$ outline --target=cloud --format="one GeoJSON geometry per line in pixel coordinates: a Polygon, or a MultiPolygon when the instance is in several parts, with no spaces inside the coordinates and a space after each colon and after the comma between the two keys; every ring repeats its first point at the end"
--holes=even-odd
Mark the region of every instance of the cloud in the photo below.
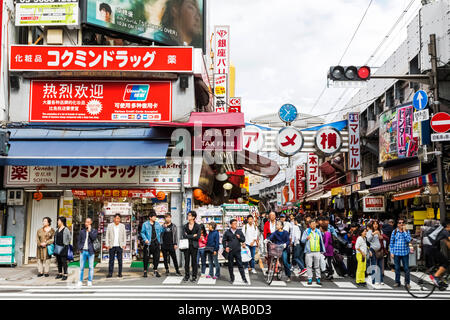
{"type": "MultiPolygon", "coordinates": [[[[365,0],[317,0],[313,1],[297,0],[209,0],[211,25],[231,25],[231,59],[236,68],[236,95],[243,97],[243,110],[248,120],[256,116],[277,111],[281,104],[288,102],[295,104],[302,113],[321,114],[328,112],[342,93],[344,89],[328,89],[316,109],[311,111],[313,105],[326,83],[326,75],[329,67],[338,63],[369,2],[365,0]]],[[[364,64],[411,0],[398,0],[394,1],[376,0],[372,5],[359,31],[342,64],[364,64]]],[[[399,46],[404,39],[400,34],[392,43],[389,50],[382,50],[385,54],[399,46]]]]}

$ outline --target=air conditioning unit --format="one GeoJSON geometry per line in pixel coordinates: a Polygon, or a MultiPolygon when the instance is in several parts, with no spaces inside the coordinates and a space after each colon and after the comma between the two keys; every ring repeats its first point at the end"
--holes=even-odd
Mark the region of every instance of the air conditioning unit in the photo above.
{"type": "Polygon", "coordinates": [[[20,189],[8,189],[7,194],[7,205],[14,206],[20,206],[24,205],[24,190],[20,189]]]}

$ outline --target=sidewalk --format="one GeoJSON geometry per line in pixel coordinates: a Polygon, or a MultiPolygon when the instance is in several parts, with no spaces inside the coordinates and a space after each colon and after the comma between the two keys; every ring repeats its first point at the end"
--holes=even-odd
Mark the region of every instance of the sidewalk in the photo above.
{"type": "MultiPolygon", "coordinates": [[[[57,272],[57,267],[56,263],[52,263],[50,267],[49,277],[37,277],[37,264],[31,264],[18,267],[0,266],[0,286],[48,286],[76,284],[79,278],[80,267],[69,267],[68,270],[69,277],[66,281],[62,281],[59,279],[55,279],[57,272]]],[[[117,278],[117,262],[115,265],[114,272],[115,282],[119,281],[136,280],[142,278],[142,269],[129,268],[131,264],[123,264],[123,278],[117,278]]],[[[97,284],[111,279],[106,278],[108,271],[108,263],[98,263],[94,272],[94,279],[97,284]]],[[[84,274],[85,281],[88,275],[88,270],[86,267],[84,274]]]]}

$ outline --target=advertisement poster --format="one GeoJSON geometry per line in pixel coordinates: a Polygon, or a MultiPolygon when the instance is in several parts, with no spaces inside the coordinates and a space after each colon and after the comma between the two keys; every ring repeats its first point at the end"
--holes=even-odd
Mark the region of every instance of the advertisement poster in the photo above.
{"type": "Polygon", "coordinates": [[[415,155],[416,148],[417,142],[413,140],[413,116],[414,110],[412,105],[410,106],[401,107],[397,109],[397,143],[398,157],[401,158],[409,157],[408,150],[411,149],[410,154],[415,155]]]}
{"type": "Polygon", "coordinates": [[[16,16],[15,25],[18,26],[30,26],[32,25],[49,26],[79,25],[79,8],[78,1],[66,0],[55,1],[50,0],[42,1],[30,0],[25,3],[19,3],[24,1],[19,0],[16,4],[15,18],[16,16]]]}
{"type": "Polygon", "coordinates": [[[228,109],[227,103],[228,99],[228,75],[224,74],[214,74],[214,111],[217,112],[222,113],[226,113],[228,109]]]}
{"type": "Polygon", "coordinates": [[[379,162],[383,163],[387,161],[394,160],[398,158],[397,147],[397,109],[393,109],[385,112],[380,115],[379,121],[380,125],[379,132],[379,162]]]}
{"type": "Polygon", "coordinates": [[[127,71],[166,72],[189,73],[193,72],[193,47],[134,47],[130,46],[122,47],[109,47],[106,51],[104,46],[42,46],[12,45],[10,48],[10,63],[9,67],[11,71],[127,71]]]}
{"type": "Polygon", "coordinates": [[[170,81],[148,82],[95,81],[32,81],[30,93],[30,99],[29,122],[79,122],[84,123],[107,122],[170,122],[172,118],[172,86],[170,81]]]}
{"type": "Polygon", "coordinates": [[[177,46],[192,46],[198,48],[204,48],[205,25],[204,16],[204,0],[187,0],[183,1],[163,0],[136,0],[132,1],[120,0],[84,0],[86,9],[84,15],[83,22],[95,26],[101,27],[115,32],[150,40],[166,45],[177,46]]]}
{"type": "Polygon", "coordinates": [[[384,196],[368,196],[363,198],[363,212],[384,212],[385,210],[385,205],[384,196]]]}

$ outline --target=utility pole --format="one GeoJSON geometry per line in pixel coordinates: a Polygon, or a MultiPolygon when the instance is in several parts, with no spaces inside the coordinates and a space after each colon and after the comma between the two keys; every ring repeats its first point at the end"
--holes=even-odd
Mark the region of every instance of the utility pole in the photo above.
{"type": "MultiPolygon", "coordinates": [[[[428,50],[431,60],[431,66],[430,81],[431,85],[430,87],[433,91],[433,112],[436,113],[440,112],[439,95],[438,70],[437,50],[436,39],[436,35],[431,33],[430,37],[430,41],[428,50]]],[[[447,214],[446,210],[445,193],[444,179],[443,166],[443,146],[441,142],[435,142],[437,151],[436,153],[437,165],[437,176],[439,192],[440,221],[442,224],[446,222],[446,218],[447,214]]]]}

